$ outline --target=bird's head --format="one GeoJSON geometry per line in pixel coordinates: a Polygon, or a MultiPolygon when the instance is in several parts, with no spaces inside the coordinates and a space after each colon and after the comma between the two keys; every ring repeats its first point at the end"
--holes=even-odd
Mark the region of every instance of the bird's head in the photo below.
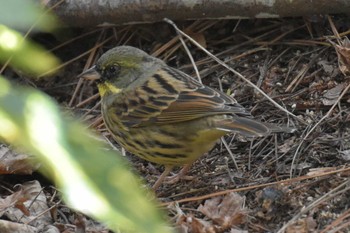
{"type": "Polygon", "coordinates": [[[102,97],[108,94],[113,94],[118,93],[128,87],[138,79],[146,76],[148,72],[164,62],[149,55],[141,50],[130,46],[119,46],[109,50],[100,57],[94,66],[80,74],[78,77],[83,77],[90,80],[95,80],[98,86],[99,92],[102,97]]]}

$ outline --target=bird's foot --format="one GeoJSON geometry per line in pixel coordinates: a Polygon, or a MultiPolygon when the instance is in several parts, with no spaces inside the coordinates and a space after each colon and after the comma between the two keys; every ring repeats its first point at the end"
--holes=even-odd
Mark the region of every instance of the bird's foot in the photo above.
{"type": "Polygon", "coordinates": [[[186,174],[188,171],[191,165],[192,164],[188,164],[183,167],[178,174],[168,177],[167,175],[170,173],[173,167],[174,166],[166,166],[164,171],[152,187],[152,188],[155,192],[158,188],[163,182],[169,184],[173,184],[177,182],[181,179],[190,180],[194,179],[193,178],[192,176],[186,176],[186,174]]]}
{"type": "Polygon", "coordinates": [[[186,175],[190,167],[190,165],[185,165],[180,171],[179,173],[171,176],[166,177],[164,181],[164,183],[171,184],[173,184],[181,180],[192,180],[195,178],[192,176],[188,176],[186,175]]]}

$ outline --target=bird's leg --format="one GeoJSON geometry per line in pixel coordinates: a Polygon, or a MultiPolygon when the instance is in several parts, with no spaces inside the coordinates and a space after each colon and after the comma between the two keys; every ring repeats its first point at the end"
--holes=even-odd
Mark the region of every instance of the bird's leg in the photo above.
{"type": "Polygon", "coordinates": [[[181,169],[179,173],[170,177],[167,177],[166,181],[164,181],[168,184],[173,184],[177,182],[185,176],[189,170],[192,164],[191,162],[191,164],[187,164],[181,169]]]}
{"type": "MultiPolygon", "coordinates": [[[[163,182],[167,183],[168,184],[173,184],[177,182],[185,176],[190,168],[192,164],[191,162],[191,164],[187,164],[182,168],[178,174],[168,177],[167,176],[172,170],[174,166],[169,165],[165,166],[165,169],[161,175],[152,187],[152,188],[155,192],[163,182]]],[[[191,176],[190,178],[192,178],[191,176]]]]}
{"type": "Polygon", "coordinates": [[[173,166],[172,165],[168,165],[166,166],[165,167],[165,168],[163,172],[156,182],[154,184],[152,187],[152,188],[155,192],[163,182],[167,175],[170,173],[173,168],[173,166]]]}

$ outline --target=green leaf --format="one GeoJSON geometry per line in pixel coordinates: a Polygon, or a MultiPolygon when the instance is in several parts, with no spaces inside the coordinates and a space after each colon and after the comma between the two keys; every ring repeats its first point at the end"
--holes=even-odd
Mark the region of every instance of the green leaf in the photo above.
{"type": "Polygon", "coordinates": [[[46,52],[43,48],[38,45],[33,43],[28,40],[25,40],[21,34],[5,26],[0,24],[0,62],[4,63],[9,60],[11,65],[15,68],[20,70],[26,73],[37,75],[44,73],[48,73],[56,67],[59,63],[58,59],[50,53],[46,52]]]}
{"type": "Polygon", "coordinates": [[[62,191],[66,200],[71,206],[104,222],[116,232],[120,229],[129,232],[137,232],[162,233],[171,232],[170,228],[166,228],[159,212],[155,207],[155,202],[149,199],[153,196],[140,188],[140,182],[130,173],[129,168],[119,154],[105,150],[99,141],[93,138],[88,130],[80,124],[62,116],[57,106],[49,97],[38,91],[28,88],[15,88],[7,81],[0,77],[0,137],[7,142],[25,149],[39,157],[44,163],[46,173],[55,180],[62,191]]]}
{"type": "Polygon", "coordinates": [[[33,1],[27,0],[0,0],[0,20],[1,24],[7,25],[9,27],[21,31],[25,32],[31,27],[35,24],[35,28],[45,31],[50,31],[54,28],[52,27],[57,24],[57,20],[53,15],[49,14],[44,14],[42,9],[36,5],[33,1]]]}

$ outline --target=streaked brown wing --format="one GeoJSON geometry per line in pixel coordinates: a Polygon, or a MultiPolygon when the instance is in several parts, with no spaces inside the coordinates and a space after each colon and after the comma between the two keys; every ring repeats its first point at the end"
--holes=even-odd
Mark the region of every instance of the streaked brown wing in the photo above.
{"type": "Polygon", "coordinates": [[[241,116],[249,116],[250,114],[246,112],[246,110],[233,99],[222,93],[220,93],[208,87],[203,86],[193,91],[187,91],[181,92],[176,100],[170,104],[168,108],[164,110],[157,118],[158,122],[172,123],[173,122],[183,121],[184,119],[189,120],[202,117],[211,115],[215,115],[219,113],[229,113],[241,116]]]}
{"type": "Polygon", "coordinates": [[[168,67],[159,71],[151,77],[147,78],[147,81],[142,85],[136,88],[131,89],[124,92],[115,99],[114,105],[119,105],[120,107],[115,106],[114,110],[118,115],[121,123],[127,127],[139,127],[146,126],[150,124],[170,124],[187,121],[211,115],[229,113],[241,116],[251,116],[248,112],[232,98],[220,92],[214,90],[197,82],[187,75],[177,70],[168,67]]]}

